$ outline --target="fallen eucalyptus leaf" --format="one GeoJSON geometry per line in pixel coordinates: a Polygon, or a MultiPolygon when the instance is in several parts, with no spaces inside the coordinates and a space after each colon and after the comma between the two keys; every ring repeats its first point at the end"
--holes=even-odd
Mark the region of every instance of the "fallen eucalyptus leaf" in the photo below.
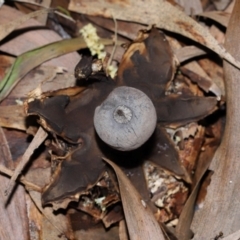
{"type": "Polygon", "coordinates": [[[129,234],[131,240],[144,240],[148,239],[155,240],[163,240],[165,239],[160,226],[154,216],[147,204],[141,198],[141,197],[130,181],[127,177],[117,165],[111,161],[105,158],[103,158],[114,170],[117,176],[121,195],[122,202],[129,234]]]}
{"type": "Polygon", "coordinates": [[[193,46],[186,46],[181,48],[176,51],[175,52],[177,58],[179,62],[183,62],[191,59],[195,57],[207,54],[207,52],[197,47],[193,46]]]}
{"type": "MultiPolygon", "coordinates": [[[[210,170],[214,171],[211,181],[204,203],[204,207],[197,212],[196,212],[192,226],[195,233],[194,239],[204,239],[213,238],[218,235],[221,230],[225,236],[239,230],[239,222],[240,218],[239,209],[239,201],[240,195],[238,190],[240,182],[239,174],[240,166],[239,158],[240,152],[239,138],[238,134],[240,126],[239,119],[240,112],[239,107],[239,93],[240,89],[239,80],[239,69],[224,61],[225,80],[226,86],[226,93],[227,113],[225,130],[221,144],[217,150],[210,166],[210,170]]],[[[230,20],[226,36],[226,47],[235,57],[239,59],[240,53],[239,43],[240,31],[240,1],[236,1],[230,20]]]]}

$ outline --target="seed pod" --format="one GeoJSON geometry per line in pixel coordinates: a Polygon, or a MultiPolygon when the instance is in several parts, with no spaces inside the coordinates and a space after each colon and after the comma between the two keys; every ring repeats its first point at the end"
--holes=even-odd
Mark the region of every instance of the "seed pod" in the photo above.
{"type": "Polygon", "coordinates": [[[124,87],[126,86],[116,88],[112,91],[103,103],[95,109],[94,120],[94,125],[97,133],[102,140],[109,145],[114,148],[118,150],[125,151],[130,151],[135,149],[139,147],[147,141],[154,131],[156,126],[157,119],[155,107],[150,99],[146,94],[139,90],[131,87],[124,87]]]}

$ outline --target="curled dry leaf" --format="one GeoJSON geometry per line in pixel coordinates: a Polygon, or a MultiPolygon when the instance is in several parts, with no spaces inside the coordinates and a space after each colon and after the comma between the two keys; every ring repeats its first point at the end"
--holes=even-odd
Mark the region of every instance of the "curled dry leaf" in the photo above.
{"type": "Polygon", "coordinates": [[[129,179],[121,170],[117,165],[108,159],[104,158],[107,163],[112,166],[117,176],[120,190],[121,198],[125,215],[127,225],[129,234],[131,240],[144,240],[148,239],[155,240],[163,240],[165,239],[159,224],[158,223],[146,202],[142,199],[138,192],[134,187],[129,179]]]}

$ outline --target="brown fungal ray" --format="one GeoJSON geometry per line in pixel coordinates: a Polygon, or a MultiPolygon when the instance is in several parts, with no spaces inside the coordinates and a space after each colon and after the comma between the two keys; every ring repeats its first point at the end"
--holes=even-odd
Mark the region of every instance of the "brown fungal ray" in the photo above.
{"type": "Polygon", "coordinates": [[[62,131],[64,127],[64,121],[62,117],[63,116],[65,115],[65,107],[69,102],[69,97],[67,96],[61,95],[59,96],[53,97],[42,100],[37,99],[28,103],[28,115],[33,115],[37,114],[38,115],[45,120],[47,125],[51,126],[51,129],[55,132],[59,134],[61,134],[62,131]]]}
{"type": "Polygon", "coordinates": [[[172,79],[175,73],[176,67],[176,63],[171,49],[168,42],[165,37],[163,33],[158,31],[156,28],[152,28],[149,33],[140,32],[140,36],[133,42],[125,53],[120,64],[117,77],[118,83],[120,85],[125,85],[137,88],[141,90],[149,96],[152,100],[161,96],[165,91],[166,86],[172,79]]]}
{"type": "Polygon", "coordinates": [[[181,164],[180,165],[179,157],[178,153],[173,143],[168,136],[165,130],[159,126],[158,126],[153,136],[151,141],[154,143],[150,153],[148,157],[148,160],[152,162],[158,166],[168,170],[183,178],[187,180],[189,176],[185,176],[186,173],[183,168],[181,164]]]}
{"type": "Polygon", "coordinates": [[[79,95],[75,97],[70,101],[68,96],[57,96],[39,100],[37,99],[33,101],[28,103],[28,111],[27,109],[29,115],[38,115],[43,121],[47,126],[43,126],[56,134],[73,143],[78,143],[80,139],[85,137],[85,133],[89,129],[93,127],[93,116],[95,108],[98,106],[99,102],[102,102],[104,99],[114,87],[115,85],[113,81],[107,81],[103,82],[97,82],[93,84],[86,90],[79,95]]]}
{"type": "Polygon", "coordinates": [[[197,121],[205,117],[211,113],[216,109],[217,101],[216,97],[208,97],[192,96],[172,95],[154,101],[155,106],[158,117],[158,123],[162,125],[175,124],[179,126],[184,125],[191,122],[197,121]]]}
{"type": "Polygon", "coordinates": [[[62,202],[65,200],[74,199],[75,194],[80,194],[88,191],[86,190],[94,185],[95,185],[98,180],[103,172],[105,167],[105,165],[101,158],[102,155],[97,146],[95,141],[91,139],[94,134],[94,130],[92,127],[87,134],[85,131],[87,137],[84,139],[83,144],[79,150],[73,152],[68,159],[63,160],[60,164],[61,164],[59,173],[52,183],[46,187],[43,193],[42,198],[43,205],[54,202],[55,201],[62,202]]]}
{"type": "Polygon", "coordinates": [[[199,120],[212,112],[215,108],[217,101],[214,97],[210,98],[191,96],[179,96],[170,95],[166,97],[165,92],[167,86],[171,81],[175,73],[176,65],[172,51],[163,33],[159,32],[156,28],[152,28],[149,33],[141,32],[137,40],[133,42],[125,53],[119,67],[117,79],[119,85],[125,85],[137,88],[147,94],[150,98],[155,106],[159,123],[164,124],[171,122],[172,123],[177,123],[182,125],[190,122],[199,120]]]}

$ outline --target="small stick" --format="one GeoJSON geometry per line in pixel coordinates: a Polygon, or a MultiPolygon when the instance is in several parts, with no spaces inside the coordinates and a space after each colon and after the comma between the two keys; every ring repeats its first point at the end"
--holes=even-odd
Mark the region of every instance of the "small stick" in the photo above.
{"type": "MultiPolygon", "coordinates": [[[[19,180],[19,182],[20,182],[26,187],[35,191],[40,192],[42,191],[42,188],[28,181],[22,176],[19,180]]],[[[0,172],[10,177],[13,176],[14,172],[2,165],[0,165],[0,172]]]]}
{"type": "Polygon", "coordinates": [[[114,46],[111,54],[108,60],[106,68],[108,71],[108,67],[109,67],[111,63],[116,50],[117,44],[117,32],[118,28],[117,21],[112,13],[112,17],[114,22],[114,27],[115,25],[114,30],[114,46]]]}
{"type": "Polygon", "coordinates": [[[48,134],[46,132],[41,126],[38,130],[32,141],[23,155],[21,160],[10,179],[7,189],[5,190],[5,194],[7,197],[12,190],[15,182],[21,172],[28,162],[35,149],[37,149],[42,143],[46,138],[48,134]]]}

